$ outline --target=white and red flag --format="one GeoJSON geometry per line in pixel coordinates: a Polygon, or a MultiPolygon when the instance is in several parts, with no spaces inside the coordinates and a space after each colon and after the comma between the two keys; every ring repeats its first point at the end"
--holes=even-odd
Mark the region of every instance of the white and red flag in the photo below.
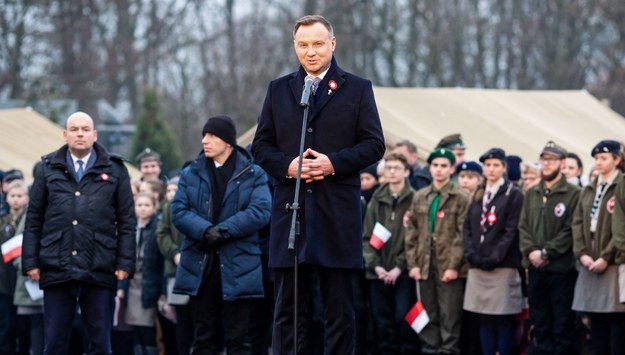
{"type": "Polygon", "coordinates": [[[375,249],[380,250],[383,246],[391,237],[392,233],[388,229],[378,222],[376,222],[369,242],[375,249]]]}
{"type": "Polygon", "coordinates": [[[21,256],[22,246],[23,235],[19,234],[11,238],[2,244],[0,248],[2,252],[4,262],[7,263],[19,256],[21,256]]]}
{"type": "Polygon", "coordinates": [[[416,303],[406,315],[405,319],[410,325],[412,329],[419,333],[422,331],[425,326],[429,323],[430,319],[420,299],[416,303]]]}

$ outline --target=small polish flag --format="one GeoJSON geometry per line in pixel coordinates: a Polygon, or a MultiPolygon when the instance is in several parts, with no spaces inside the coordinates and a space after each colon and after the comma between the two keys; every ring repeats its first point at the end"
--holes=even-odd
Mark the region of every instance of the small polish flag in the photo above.
{"type": "Polygon", "coordinates": [[[7,263],[17,257],[21,255],[22,249],[22,244],[23,236],[24,235],[20,234],[13,237],[5,242],[1,245],[1,249],[3,257],[4,262],[7,263]]]}
{"type": "Polygon", "coordinates": [[[380,250],[385,243],[389,240],[392,234],[388,229],[378,222],[376,222],[369,242],[375,249],[380,250]]]}
{"type": "Polygon", "coordinates": [[[421,300],[416,302],[416,303],[406,315],[405,319],[410,325],[412,329],[419,333],[422,331],[425,326],[429,323],[430,319],[427,313],[422,304],[421,300]]]}

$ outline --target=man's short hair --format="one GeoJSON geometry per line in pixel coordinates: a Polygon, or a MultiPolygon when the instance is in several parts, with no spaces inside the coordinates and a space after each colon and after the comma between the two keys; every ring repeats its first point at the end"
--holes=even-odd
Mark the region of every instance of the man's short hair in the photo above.
{"type": "Polygon", "coordinates": [[[406,158],[403,154],[390,152],[392,153],[387,154],[384,159],[385,162],[392,161],[400,161],[403,165],[406,170],[410,170],[410,166],[406,158]]]}
{"type": "Polygon", "coordinates": [[[293,37],[295,38],[296,33],[298,29],[302,26],[310,26],[316,23],[320,23],[329,31],[330,37],[334,37],[333,29],[332,25],[323,16],[319,15],[307,15],[297,20],[294,26],[293,33],[293,37]]]}
{"type": "Polygon", "coordinates": [[[395,144],[394,148],[403,147],[401,146],[406,147],[406,149],[411,153],[417,153],[418,151],[417,147],[414,143],[409,140],[403,140],[395,144]]]}

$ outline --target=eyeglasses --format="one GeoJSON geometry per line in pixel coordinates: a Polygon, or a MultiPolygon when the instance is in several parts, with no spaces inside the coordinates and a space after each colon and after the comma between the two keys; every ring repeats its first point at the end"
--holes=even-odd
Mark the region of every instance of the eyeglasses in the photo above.
{"type": "Polygon", "coordinates": [[[402,166],[393,166],[385,165],[384,169],[388,171],[400,171],[404,170],[404,167],[402,166]]]}

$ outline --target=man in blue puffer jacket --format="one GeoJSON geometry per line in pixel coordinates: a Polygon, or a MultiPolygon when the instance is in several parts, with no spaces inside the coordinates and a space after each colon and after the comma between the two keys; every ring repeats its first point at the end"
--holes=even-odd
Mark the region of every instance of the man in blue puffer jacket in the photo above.
{"type": "Polygon", "coordinates": [[[181,258],[176,273],[174,292],[191,295],[190,305],[194,330],[192,354],[218,354],[221,341],[221,329],[225,330],[227,354],[249,354],[251,350],[247,342],[252,305],[251,299],[263,297],[261,259],[261,252],[258,243],[258,230],[267,224],[270,218],[271,200],[265,172],[253,163],[249,153],[236,145],[236,130],[232,118],[225,116],[216,116],[208,119],[202,131],[203,152],[181,174],[178,190],[171,204],[174,225],[187,237],[181,245],[181,258]]]}

